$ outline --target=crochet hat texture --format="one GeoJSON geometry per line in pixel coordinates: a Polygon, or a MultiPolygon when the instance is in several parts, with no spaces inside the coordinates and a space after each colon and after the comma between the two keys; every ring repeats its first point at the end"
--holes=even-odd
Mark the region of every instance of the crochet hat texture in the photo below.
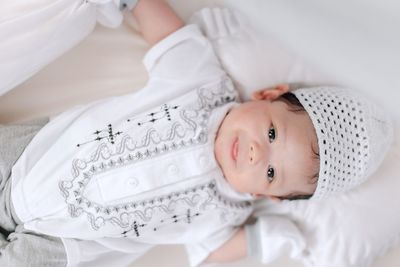
{"type": "Polygon", "coordinates": [[[317,188],[311,199],[321,199],[339,193],[348,191],[366,180],[370,174],[375,171],[383,160],[392,138],[393,128],[390,120],[381,108],[351,91],[341,88],[329,87],[297,89],[293,92],[302,104],[309,115],[316,131],[319,146],[320,166],[317,188]]]}

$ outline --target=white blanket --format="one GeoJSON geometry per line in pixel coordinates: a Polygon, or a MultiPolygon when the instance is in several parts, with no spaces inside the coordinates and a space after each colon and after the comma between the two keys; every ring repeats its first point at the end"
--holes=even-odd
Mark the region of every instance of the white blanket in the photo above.
{"type": "Polygon", "coordinates": [[[0,56],[0,96],[18,85],[36,73],[45,66],[74,46],[84,39],[87,35],[93,31],[97,21],[106,26],[111,27],[118,27],[122,20],[122,15],[113,0],[90,0],[86,1],[76,0],[49,0],[35,1],[18,0],[14,1],[3,1],[0,5],[0,56]]]}
{"type": "Polygon", "coordinates": [[[385,106],[400,119],[400,112],[398,106],[400,95],[399,91],[400,85],[400,36],[399,32],[400,18],[398,14],[400,7],[400,1],[384,1],[362,0],[348,1],[344,0],[330,1],[308,0],[301,1],[281,0],[252,0],[251,4],[240,0],[230,0],[224,2],[230,6],[242,11],[261,32],[271,35],[290,50],[307,62],[328,73],[336,80],[350,87],[359,89],[385,106]]]}

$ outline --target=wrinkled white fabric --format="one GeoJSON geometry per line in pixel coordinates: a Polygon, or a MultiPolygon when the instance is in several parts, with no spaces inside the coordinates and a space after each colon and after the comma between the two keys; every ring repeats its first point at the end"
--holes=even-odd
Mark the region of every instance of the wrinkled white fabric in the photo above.
{"type": "Polygon", "coordinates": [[[387,1],[383,2],[370,0],[347,1],[343,0],[325,2],[316,0],[297,1],[285,0],[255,0],[250,2],[238,0],[224,0],[225,5],[241,11],[251,21],[251,25],[259,30],[261,35],[273,35],[275,40],[280,42],[296,55],[301,56],[309,65],[313,64],[317,69],[328,73],[343,85],[362,90],[364,94],[387,106],[388,110],[400,117],[398,102],[400,82],[399,73],[400,51],[400,36],[399,32],[400,18],[397,13],[400,8],[400,1],[387,1]]]}
{"type": "Polygon", "coordinates": [[[38,1],[19,0],[15,1],[1,1],[0,7],[0,96],[26,80],[36,73],[49,63],[76,45],[93,31],[97,21],[108,27],[117,27],[122,22],[122,16],[118,8],[119,1],[105,0],[46,0],[38,1]]]}
{"type": "Polygon", "coordinates": [[[97,21],[104,26],[112,28],[118,27],[121,24],[123,17],[119,7],[119,4],[120,0],[88,0],[88,2],[93,4],[96,8],[97,17],[97,21]]]}
{"type": "Polygon", "coordinates": [[[245,226],[248,251],[249,256],[263,263],[269,263],[283,256],[289,256],[294,259],[301,259],[305,256],[307,256],[307,246],[306,241],[297,225],[285,216],[273,215],[268,216],[260,216],[254,224],[245,226]]]}
{"type": "Polygon", "coordinates": [[[237,10],[225,8],[204,8],[192,16],[190,21],[199,25],[204,34],[210,39],[223,67],[232,78],[235,84],[242,96],[245,100],[249,99],[253,91],[262,88],[270,87],[280,83],[306,83],[308,87],[311,85],[332,84],[333,80],[329,76],[308,64],[297,55],[291,53],[280,43],[273,36],[261,33],[252,27],[247,18],[237,10]]]}

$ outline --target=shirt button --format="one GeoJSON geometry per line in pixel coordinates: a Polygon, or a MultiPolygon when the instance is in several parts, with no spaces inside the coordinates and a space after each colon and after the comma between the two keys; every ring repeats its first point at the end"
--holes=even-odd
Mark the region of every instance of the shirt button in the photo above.
{"type": "Polygon", "coordinates": [[[127,181],[127,185],[131,187],[136,187],[138,184],[138,180],[135,178],[129,178],[127,181]]]}
{"type": "Polygon", "coordinates": [[[177,175],[179,172],[179,170],[177,166],[175,165],[170,165],[168,168],[168,173],[171,175],[177,175]]]}

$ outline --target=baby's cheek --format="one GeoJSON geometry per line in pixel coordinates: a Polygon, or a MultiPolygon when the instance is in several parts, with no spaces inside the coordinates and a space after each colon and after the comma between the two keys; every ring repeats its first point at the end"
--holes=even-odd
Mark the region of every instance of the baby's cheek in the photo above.
{"type": "Polygon", "coordinates": [[[264,189],[267,184],[266,181],[266,176],[263,174],[265,173],[264,168],[257,168],[252,171],[252,172],[248,174],[246,181],[246,183],[249,189],[253,191],[257,191],[257,192],[264,189]]]}

